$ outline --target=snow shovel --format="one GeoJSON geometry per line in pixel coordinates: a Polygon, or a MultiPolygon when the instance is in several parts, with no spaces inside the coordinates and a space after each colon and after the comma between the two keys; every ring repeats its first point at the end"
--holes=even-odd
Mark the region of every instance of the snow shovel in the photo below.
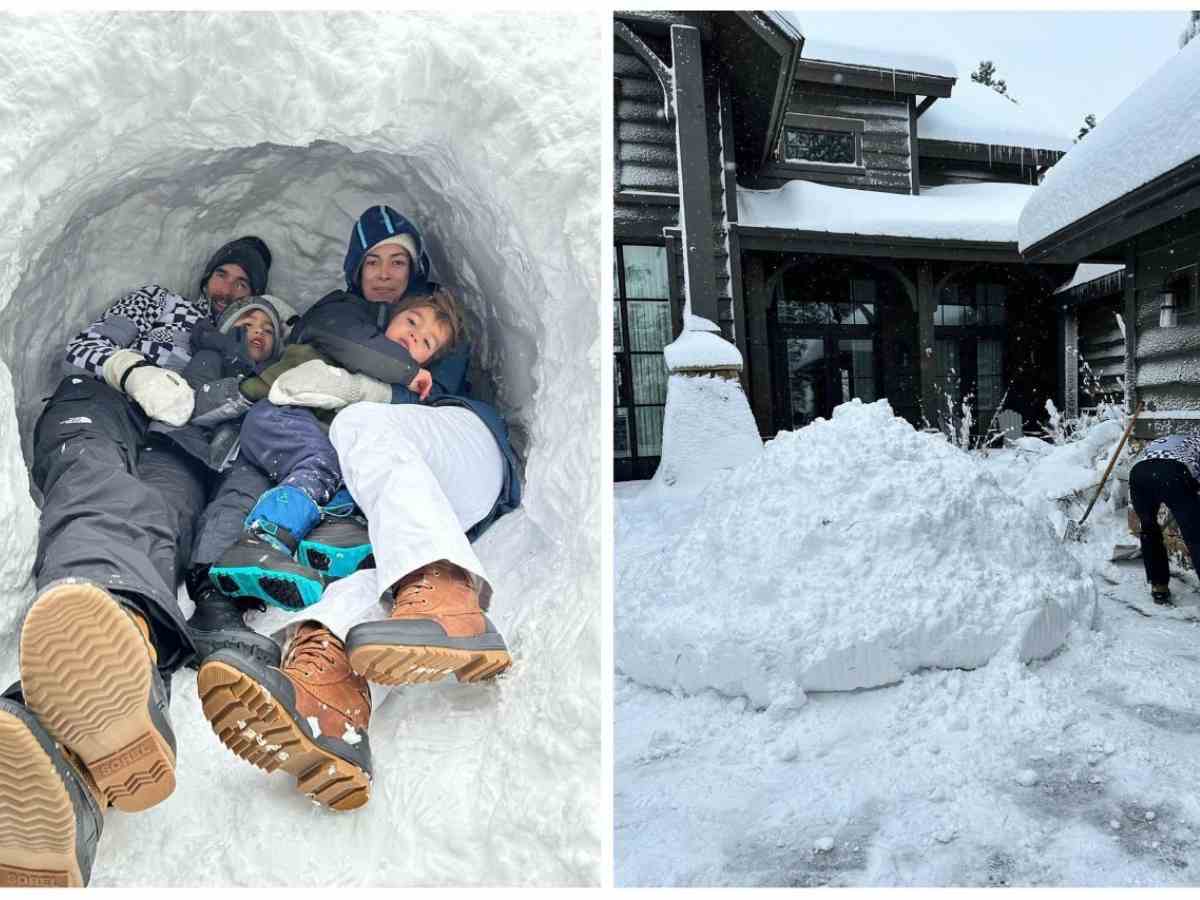
{"type": "Polygon", "coordinates": [[[1075,523],[1068,521],[1068,525],[1064,533],[1064,540],[1069,539],[1075,540],[1079,539],[1082,533],[1082,527],[1089,515],[1100,495],[1109,475],[1118,459],[1142,409],[1142,404],[1140,400],[1117,447],[1104,472],[1100,483],[1092,499],[1079,522],[1075,523]]]}

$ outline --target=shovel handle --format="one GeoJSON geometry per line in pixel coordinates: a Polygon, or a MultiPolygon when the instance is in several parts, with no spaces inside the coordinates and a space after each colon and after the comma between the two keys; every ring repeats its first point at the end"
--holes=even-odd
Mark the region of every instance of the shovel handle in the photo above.
{"type": "Polygon", "coordinates": [[[1142,409],[1142,401],[1139,402],[1124,432],[1115,452],[1110,460],[1097,489],[1083,516],[1079,522],[1079,526],[1083,525],[1099,497],[1104,485],[1122,450],[1142,409]]]}

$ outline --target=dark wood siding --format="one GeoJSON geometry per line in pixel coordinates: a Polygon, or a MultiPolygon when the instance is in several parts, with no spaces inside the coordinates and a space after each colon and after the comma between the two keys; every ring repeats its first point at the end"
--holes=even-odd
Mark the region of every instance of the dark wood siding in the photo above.
{"type": "Polygon", "coordinates": [[[852,88],[843,88],[797,81],[792,92],[788,109],[790,113],[857,119],[864,121],[862,142],[864,173],[850,174],[775,163],[765,168],[752,186],[760,188],[777,187],[794,178],[834,185],[907,194],[911,193],[911,165],[909,96],[852,88]]]}
{"type": "Polygon", "coordinates": [[[1091,373],[1091,379],[1081,372],[1079,378],[1079,403],[1082,408],[1092,407],[1104,399],[1120,403],[1123,399],[1122,381],[1125,375],[1125,338],[1117,319],[1117,314],[1122,314],[1123,298],[1120,293],[1077,308],[1079,363],[1081,369],[1085,361],[1091,373]]]}
{"type": "Polygon", "coordinates": [[[614,168],[615,188],[619,191],[629,190],[678,193],[678,180],[674,127],[665,119],[663,88],[647,65],[619,38],[614,38],[614,91],[616,160],[614,168]]]}
{"type": "Polygon", "coordinates": [[[1192,295],[1189,305],[1180,312],[1178,327],[1164,329],[1159,327],[1159,306],[1157,296],[1174,273],[1182,267],[1200,262],[1200,211],[1194,211],[1166,226],[1154,229],[1136,239],[1135,299],[1137,311],[1137,396],[1163,410],[1200,408],[1200,299],[1192,295]]]}

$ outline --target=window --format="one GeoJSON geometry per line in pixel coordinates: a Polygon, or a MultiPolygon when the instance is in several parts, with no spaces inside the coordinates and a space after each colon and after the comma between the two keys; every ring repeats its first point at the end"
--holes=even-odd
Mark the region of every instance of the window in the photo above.
{"type": "Polygon", "coordinates": [[[666,247],[628,244],[616,246],[614,256],[614,456],[618,461],[615,478],[645,478],[652,474],[661,453],[662,429],[668,379],[662,350],[673,338],[670,304],[669,272],[666,247]]]}
{"type": "Polygon", "coordinates": [[[802,168],[835,169],[841,171],[863,169],[862,138],[865,124],[862,120],[838,117],[795,114],[787,114],[777,155],[781,163],[802,168]]]}

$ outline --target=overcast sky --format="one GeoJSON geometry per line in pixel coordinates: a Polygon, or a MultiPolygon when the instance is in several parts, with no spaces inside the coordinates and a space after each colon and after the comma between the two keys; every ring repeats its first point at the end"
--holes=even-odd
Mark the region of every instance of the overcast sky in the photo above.
{"type": "Polygon", "coordinates": [[[840,43],[903,49],[950,59],[957,65],[959,81],[966,81],[981,59],[991,59],[1015,99],[1037,104],[1074,135],[1087,113],[1095,113],[1099,120],[1178,51],[1177,37],[1187,23],[1187,11],[1145,12],[825,12],[795,10],[790,13],[807,37],[840,43]]]}

